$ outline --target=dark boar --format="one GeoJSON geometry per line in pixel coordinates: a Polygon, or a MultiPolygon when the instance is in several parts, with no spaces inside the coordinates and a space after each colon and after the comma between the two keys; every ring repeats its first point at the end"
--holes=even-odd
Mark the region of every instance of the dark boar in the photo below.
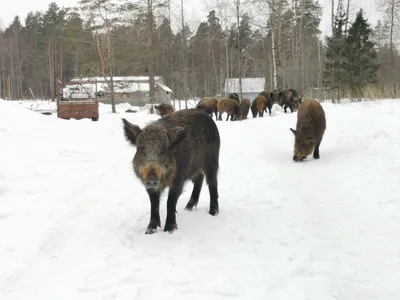
{"type": "Polygon", "coordinates": [[[217,120],[218,114],[217,105],[218,101],[215,99],[203,99],[197,104],[196,108],[204,111],[212,117],[213,113],[215,113],[215,116],[217,120]]]}
{"type": "Polygon", "coordinates": [[[176,112],[175,111],[175,110],[170,104],[164,103],[162,103],[157,106],[156,104],[154,107],[156,111],[156,114],[160,115],[162,117],[170,113],[176,112]]]}
{"type": "Polygon", "coordinates": [[[294,152],[293,160],[297,162],[306,159],[313,151],[313,159],[320,159],[319,149],[326,127],[326,120],[324,111],[320,103],[312,99],[306,99],[300,105],[297,114],[297,119],[296,130],[290,128],[295,137],[294,152]]]}
{"type": "Polygon", "coordinates": [[[256,119],[258,113],[259,117],[263,117],[263,115],[266,105],[267,101],[265,97],[261,95],[258,95],[253,101],[251,105],[251,111],[254,119],[255,117],[256,119]]]}
{"type": "Polygon", "coordinates": [[[236,100],[228,99],[230,98],[226,98],[219,100],[217,104],[217,107],[219,114],[218,120],[222,120],[222,114],[227,112],[227,116],[226,120],[227,122],[230,115],[231,119],[231,121],[237,120],[241,120],[242,118],[242,108],[240,104],[236,100]]]}
{"type": "Polygon", "coordinates": [[[282,91],[281,98],[281,105],[284,109],[284,112],[287,113],[287,108],[291,108],[290,109],[292,113],[296,110],[297,110],[299,106],[301,101],[300,101],[298,96],[297,91],[296,91],[292,89],[284,89],[286,90],[282,91]]]}
{"type": "Polygon", "coordinates": [[[298,94],[296,90],[294,89],[289,89],[292,93],[293,99],[294,109],[298,109],[299,106],[302,102],[302,98],[298,96],[298,94]]]}
{"type": "Polygon", "coordinates": [[[277,104],[281,106],[282,106],[281,99],[282,92],[279,91],[275,89],[271,92],[272,104],[277,104]]]}
{"type": "Polygon", "coordinates": [[[130,123],[122,118],[124,134],[128,141],[137,148],[132,162],[134,171],[145,187],[149,196],[151,208],[150,222],[145,234],[155,233],[157,227],[161,227],[159,208],[161,194],[165,189],[169,188],[167,203],[167,213],[164,231],[172,232],[177,229],[176,214],[176,206],[185,182],[190,179],[194,184],[193,190],[185,209],[190,210],[197,206],[205,175],[209,189],[210,199],[209,214],[214,216],[219,213],[217,172],[219,168],[220,137],[218,129],[215,123],[209,115],[199,109],[184,109],[168,115],[153,122],[142,129],[138,126],[130,123]]]}
{"type": "Polygon", "coordinates": [[[228,95],[228,98],[236,101],[239,103],[240,103],[239,95],[236,93],[232,93],[228,95]]]}
{"type": "Polygon", "coordinates": [[[242,119],[247,119],[248,114],[250,107],[251,103],[249,99],[246,98],[241,100],[242,112],[242,119]]]}
{"type": "Polygon", "coordinates": [[[269,112],[270,117],[272,113],[272,108],[273,104],[272,99],[274,95],[273,92],[272,92],[268,90],[264,90],[266,91],[262,91],[259,95],[261,95],[265,97],[267,101],[266,102],[265,109],[264,107],[265,112],[267,112],[267,108],[269,112]]]}

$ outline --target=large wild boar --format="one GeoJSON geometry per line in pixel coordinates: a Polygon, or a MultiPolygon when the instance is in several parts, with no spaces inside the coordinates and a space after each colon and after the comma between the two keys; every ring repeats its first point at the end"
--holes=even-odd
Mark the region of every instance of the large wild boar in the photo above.
{"type": "Polygon", "coordinates": [[[227,116],[226,121],[228,121],[229,116],[231,117],[230,121],[241,120],[242,120],[242,107],[238,101],[227,98],[225,98],[218,101],[217,106],[218,111],[219,115],[218,120],[222,120],[222,114],[227,112],[227,116]]]}
{"type": "Polygon", "coordinates": [[[299,106],[302,102],[302,98],[298,96],[298,94],[296,90],[294,89],[289,89],[292,93],[294,105],[295,110],[296,108],[297,110],[299,106]]]}
{"type": "Polygon", "coordinates": [[[184,109],[168,115],[153,122],[142,129],[138,126],[131,123],[122,118],[124,134],[127,140],[137,149],[132,161],[134,171],[145,187],[150,199],[151,208],[150,221],[145,234],[152,234],[161,226],[159,210],[160,196],[165,189],[169,188],[167,203],[167,213],[164,231],[172,232],[177,229],[176,214],[176,206],[183,189],[184,183],[188,180],[192,180],[194,187],[185,209],[190,210],[197,206],[205,175],[209,189],[210,199],[209,214],[214,216],[219,213],[218,190],[217,174],[219,167],[220,136],[216,124],[208,114],[198,109],[184,109]]]}
{"type": "Polygon", "coordinates": [[[172,105],[166,103],[162,103],[157,106],[156,104],[154,107],[156,111],[156,114],[160,115],[162,117],[170,113],[176,112],[172,105]]]}
{"type": "Polygon", "coordinates": [[[281,101],[281,94],[283,93],[275,89],[271,92],[272,104],[277,104],[281,106],[282,106],[281,101]]]}
{"type": "Polygon", "coordinates": [[[263,116],[267,101],[265,97],[262,95],[258,95],[253,101],[251,105],[251,111],[254,119],[255,117],[256,119],[258,113],[259,117],[263,117],[263,116]]]}
{"type": "Polygon", "coordinates": [[[251,103],[249,99],[247,98],[241,100],[242,112],[242,119],[247,119],[248,114],[250,107],[251,103]]]}
{"type": "Polygon", "coordinates": [[[306,159],[313,151],[313,159],[319,159],[320,157],[319,148],[326,129],[326,119],[324,111],[320,103],[312,99],[306,99],[300,105],[297,114],[297,119],[296,130],[290,128],[295,137],[294,152],[293,160],[297,162],[306,159]]]}
{"type": "Polygon", "coordinates": [[[236,101],[239,103],[240,103],[239,95],[236,93],[232,93],[228,95],[228,98],[236,101]]]}
{"type": "Polygon", "coordinates": [[[286,89],[282,91],[281,96],[281,105],[284,109],[284,112],[287,113],[287,108],[291,108],[290,109],[292,113],[296,110],[297,110],[301,102],[301,100],[298,96],[297,91],[296,91],[293,89],[286,89]]]}
{"type": "Polygon", "coordinates": [[[272,113],[272,109],[273,103],[272,99],[274,95],[273,92],[272,92],[268,90],[264,90],[266,91],[262,91],[259,95],[261,95],[265,97],[267,101],[266,102],[265,108],[264,109],[266,113],[267,111],[268,108],[269,114],[270,117],[272,113]]]}
{"type": "Polygon", "coordinates": [[[217,105],[218,101],[215,99],[203,99],[197,104],[196,108],[204,111],[212,117],[213,113],[215,113],[215,116],[217,120],[218,114],[217,105]]]}

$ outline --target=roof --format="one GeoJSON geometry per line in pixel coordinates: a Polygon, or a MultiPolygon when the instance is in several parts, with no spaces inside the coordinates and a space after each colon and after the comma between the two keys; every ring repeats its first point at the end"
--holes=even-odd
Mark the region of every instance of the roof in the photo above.
{"type": "MultiPolygon", "coordinates": [[[[117,82],[118,81],[122,81],[141,82],[148,82],[149,80],[149,76],[113,76],[113,81],[117,82]]],[[[70,80],[73,81],[94,81],[96,80],[100,82],[103,82],[107,80],[110,80],[110,77],[107,77],[102,76],[98,77],[76,77],[70,80]]],[[[163,76],[154,76],[154,80],[156,81],[160,80],[163,76]]]]}
{"type": "Polygon", "coordinates": [[[173,92],[170,88],[165,85],[157,83],[155,84],[157,85],[163,90],[167,92],[173,92]]]}
{"type": "MultiPolygon", "coordinates": [[[[114,92],[119,93],[133,93],[138,91],[145,92],[149,92],[150,90],[150,84],[147,82],[140,82],[118,81],[114,83],[114,92]]],[[[103,91],[104,92],[109,92],[110,88],[107,82],[97,82],[97,92],[103,91]]],[[[163,90],[167,92],[173,92],[170,88],[165,85],[157,83],[155,84],[160,87],[163,90]]],[[[81,84],[85,87],[95,89],[96,84],[92,83],[84,83],[86,84],[81,84]]],[[[68,84],[67,87],[71,87],[77,86],[74,84],[68,84]]]]}
{"type": "MultiPolygon", "coordinates": [[[[242,83],[242,92],[245,93],[258,93],[264,90],[265,80],[266,79],[262,77],[258,78],[254,78],[243,78],[241,79],[242,83]]],[[[239,78],[226,78],[225,83],[225,93],[238,93],[240,92],[239,83],[239,78]]]]}

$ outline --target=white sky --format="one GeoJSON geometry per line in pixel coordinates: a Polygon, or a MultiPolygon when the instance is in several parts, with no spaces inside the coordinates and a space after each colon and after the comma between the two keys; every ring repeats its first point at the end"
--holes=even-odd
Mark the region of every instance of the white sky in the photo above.
{"type": "MultiPolygon", "coordinates": [[[[0,11],[0,27],[4,28],[12,21],[15,15],[19,15],[23,22],[28,13],[35,10],[44,11],[46,10],[51,0],[12,0],[5,5],[2,5],[0,11]]],[[[215,3],[222,3],[224,0],[183,0],[185,8],[185,20],[193,30],[205,19],[209,11],[216,7],[215,3]]],[[[375,4],[376,0],[351,0],[352,16],[361,6],[365,11],[368,19],[373,25],[380,18],[375,4]]],[[[331,20],[330,16],[331,0],[319,0],[323,7],[323,15],[320,28],[322,32],[326,34],[330,32],[330,24],[331,20]]],[[[180,20],[180,0],[170,0],[172,4],[171,9],[172,20],[180,20]]],[[[77,4],[78,0],[56,0],[55,2],[60,6],[72,6],[77,4]]],[[[233,0],[225,0],[227,3],[233,3],[233,0]]],[[[139,1],[141,0],[133,0],[133,2],[139,1]]]]}

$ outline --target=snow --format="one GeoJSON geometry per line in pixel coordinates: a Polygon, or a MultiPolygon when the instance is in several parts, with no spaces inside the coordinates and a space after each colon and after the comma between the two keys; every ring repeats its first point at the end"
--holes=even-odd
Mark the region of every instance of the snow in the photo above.
{"type": "MultiPolygon", "coordinates": [[[[293,136],[289,129],[295,127],[296,114],[285,114],[275,105],[271,116],[235,122],[217,121],[222,141],[219,174],[220,214],[214,218],[208,214],[209,197],[207,187],[204,183],[198,207],[191,212],[184,210],[192,189],[192,183],[187,183],[177,206],[178,230],[171,234],[160,231],[152,235],[144,235],[149,219],[149,201],[145,190],[133,173],[131,161],[135,151],[123,138],[121,117],[141,126],[160,117],[143,112],[125,113],[122,107],[113,115],[109,106],[101,105],[99,122],[56,119],[56,114],[45,115],[26,109],[33,103],[0,101],[0,280],[0,299],[14,300],[29,299],[51,300],[150,299],[258,299],[391,300],[400,298],[400,204],[400,162],[398,158],[400,151],[400,100],[380,101],[343,104],[323,103],[327,118],[327,131],[320,148],[321,160],[315,160],[310,157],[303,163],[292,162],[293,136]]],[[[166,216],[166,193],[161,204],[162,226],[166,216]]]]}

